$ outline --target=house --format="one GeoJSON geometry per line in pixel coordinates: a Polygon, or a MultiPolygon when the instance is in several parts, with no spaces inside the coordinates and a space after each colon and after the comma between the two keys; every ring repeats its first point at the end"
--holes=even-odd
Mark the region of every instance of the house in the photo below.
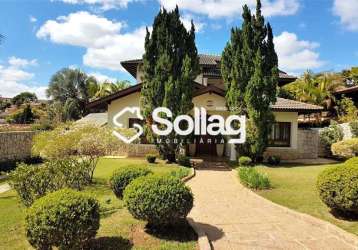
{"type": "MultiPolygon", "coordinates": [[[[298,129],[298,115],[303,114],[307,114],[321,111],[322,107],[286,99],[278,98],[276,103],[271,106],[275,116],[275,121],[270,139],[270,147],[266,150],[266,155],[279,155],[282,159],[317,158],[318,138],[316,132],[298,129]]],[[[193,102],[195,107],[203,107],[207,110],[208,115],[217,114],[227,117],[229,113],[226,107],[224,84],[220,72],[220,56],[204,55],[200,55],[200,66],[201,72],[195,80],[193,102]]],[[[143,74],[142,69],[142,59],[136,59],[122,62],[122,66],[137,80],[137,84],[113,94],[89,103],[88,108],[96,110],[100,110],[108,112],[108,124],[114,126],[113,121],[113,117],[124,108],[129,107],[139,107],[139,102],[141,87],[141,81],[143,74]]],[[[195,148],[191,153],[197,155],[216,155],[217,153],[215,140],[209,136],[201,136],[201,138],[197,138],[191,148],[195,148]]],[[[127,113],[119,118],[119,122],[127,128],[131,128],[134,124],[139,122],[135,114],[127,113]]],[[[279,77],[279,87],[296,80],[296,78],[280,70],[279,77]]],[[[231,145],[227,144],[225,148],[225,155],[235,158],[235,150],[231,145]]]]}
{"type": "Polygon", "coordinates": [[[354,85],[356,86],[344,87],[346,88],[341,88],[335,91],[333,94],[336,98],[338,100],[342,99],[343,97],[347,97],[352,99],[356,106],[357,105],[358,107],[358,85],[354,85]]]}

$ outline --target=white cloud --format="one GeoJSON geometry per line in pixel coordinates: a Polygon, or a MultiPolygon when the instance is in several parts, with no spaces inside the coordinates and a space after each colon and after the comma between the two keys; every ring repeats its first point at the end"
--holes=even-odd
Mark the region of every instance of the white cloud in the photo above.
{"type": "Polygon", "coordinates": [[[61,1],[65,3],[74,4],[86,4],[99,6],[101,10],[106,10],[118,8],[126,8],[128,5],[128,3],[134,2],[139,0],[58,0],[56,1],[61,1]]]}
{"type": "Polygon", "coordinates": [[[87,49],[83,59],[83,63],[88,66],[96,68],[104,68],[114,70],[124,70],[120,64],[121,61],[141,57],[144,51],[145,27],[141,27],[133,31],[125,33],[120,30],[125,26],[125,22],[114,22],[105,18],[82,11],[57,18],[57,20],[49,20],[40,28],[36,34],[38,38],[46,39],[47,38],[56,43],[78,46],[83,47],[87,49]]]}
{"type": "Polygon", "coordinates": [[[105,82],[110,82],[114,83],[118,80],[116,78],[110,77],[101,73],[97,72],[91,72],[87,74],[90,76],[92,76],[96,78],[97,80],[98,81],[102,83],[105,82]]]}
{"type": "Polygon", "coordinates": [[[324,65],[325,62],[320,59],[319,54],[314,50],[319,47],[318,43],[309,41],[299,40],[296,34],[287,32],[285,31],[278,36],[274,37],[275,48],[278,55],[279,61],[279,65],[280,69],[291,72],[293,71],[300,72],[305,70],[310,69],[318,68],[324,65]]]}
{"type": "Polygon", "coordinates": [[[0,87],[1,85],[0,95],[6,97],[12,97],[22,92],[26,91],[35,93],[41,100],[47,98],[45,92],[47,87],[43,86],[31,86],[27,83],[34,78],[34,74],[24,70],[24,67],[37,65],[35,60],[28,60],[14,57],[10,57],[6,65],[0,65],[0,87]]]}
{"type": "MultiPolygon", "coordinates": [[[[208,16],[209,18],[213,18],[234,17],[242,13],[242,7],[245,3],[251,8],[255,8],[256,0],[158,0],[161,5],[168,9],[173,9],[177,4],[181,10],[189,11],[196,14],[200,14],[208,16]]],[[[262,0],[262,11],[265,16],[284,16],[291,15],[295,14],[298,10],[300,5],[298,0],[262,0]]]]}
{"type": "Polygon", "coordinates": [[[334,3],[333,10],[334,14],[340,17],[340,22],[341,20],[342,25],[344,25],[346,29],[353,31],[358,31],[358,1],[356,0],[335,0],[334,3]]]}
{"type": "Polygon", "coordinates": [[[37,65],[37,61],[36,59],[30,60],[19,58],[13,56],[9,58],[9,61],[8,61],[11,66],[20,67],[32,66],[36,66],[37,65]]]}
{"type": "Polygon", "coordinates": [[[37,18],[33,16],[30,16],[29,19],[31,23],[33,23],[37,22],[37,18]]]}
{"type": "Polygon", "coordinates": [[[201,30],[205,27],[205,23],[199,21],[195,19],[192,15],[188,14],[185,15],[181,17],[181,19],[182,22],[185,27],[188,31],[191,29],[191,21],[193,20],[195,28],[195,31],[198,32],[203,31],[201,30]]]}

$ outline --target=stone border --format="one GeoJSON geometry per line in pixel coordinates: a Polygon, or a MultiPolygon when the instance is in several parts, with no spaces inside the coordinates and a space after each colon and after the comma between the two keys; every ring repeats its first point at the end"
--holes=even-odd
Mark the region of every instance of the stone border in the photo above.
{"type": "Polygon", "coordinates": [[[206,233],[201,228],[197,226],[196,225],[195,221],[191,218],[187,218],[188,223],[189,223],[197,234],[198,235],[198,239],[199,249],[202,250],[212,250],[212,248],[209,240],[206,233]]]}
{"type": "Polygon", "coordinates": [[[181,179],[183,182],[187,182],[188,181],[194,177],[195,177],[196,173],[195,168],[191,167],[190,170],[191,168],[191,173],[187,176],[186,176],[181,179]]]}
{"type": "MultiPolygon", "coordinates": [[[[335,234],[339,237],[342,238],[348,243],[357,247],[358,249],[358,238],[357,236],[342,229],[337,226],[326,221],[304,213],[299,212],[278,204],[259,195],[250,189],[249,189],[241,184],[240,183],[238,179],[237,180],[239,185],[240,184],[246,191],[246,192],[250,193],[254,195],[260,199],[264,200],[267,202],[283,211],[285,213],[289,214],[306,222],[317,227],[321,228],[326,231],[330,231],[335,234]]],[[[233,177],[237,179],[237,174],[233,177]]]]}

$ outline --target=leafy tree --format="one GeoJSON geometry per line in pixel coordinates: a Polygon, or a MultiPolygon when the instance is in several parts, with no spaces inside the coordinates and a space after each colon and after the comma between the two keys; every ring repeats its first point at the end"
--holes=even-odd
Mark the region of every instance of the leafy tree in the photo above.
{"type": "Polygon", "coordinates": [[[278,78],[278,59],[274,48],[272,28],[269,23],[265,25],[265,20],[261,13],[261,1],[257,0],[256,15],[251,15],[251,11],[246,4],[243,8],[243,22],[241,28],[233,28],[231,32],[231,38],[223,51],[221,69],[226,88],[226,100],[229,110],[234,114],[243,114],[249,117],[249,130],[247,144],[239,148],[240,153],[248,154],[256,161],[260,160],[268,142],[268,138],[274,118],[269,104],[276,102],[276,94],[278,78]]]}
{"type": "Polygon", "coordinates": [[[2,99],[0,96],[0,111],[4,111],[5,109],[10,107],[11,105],[11,103],[5,99],[2,99]]]}
{"type": "Polygon", "coordinates": [[[37,97],[36,94],[28,92],[23,92],[19,94],[12,98],[12,100],[11,100],[13,104],[19,106],[25,103],[27,103],[37,101],[37,97]]]}
{"type": "Polygon", "coordinates": [[[11,115],[6,118],[7,122],[17,124],[28,124],[33,123],[36,118],[39,118],[33,112],[30,105],[28,103],[25,108],[11,115]]]}
{"type": "Polygon", "coordinates": [[[199,64],[196,45],[195,47],[195,29],[192,22],[191,31],[187,31],[181,21],[178,6],[174,10],[168,13],[165,9],[161,9],[154,21],[153,30],[150,34],[147,28],[147,34],[145,40],[145,53],[143,56],[144,79],[141,94],[141,109],[147,125],[145,130],[148,138],[156,143],[160,153],[169,161],[175,161],[175,156],[179,149],[180,145],[172,141],[178,136],[174,132],[162,139],[169,139],[171,143],[157,143],[156,136],[151,131],[151,125],[152,121],[151,116],[152,111],[157,107],[167,107],[173,113],[173,117],[169,118],[173,121],[177,116],[188,113],[193,107],[192,98],[193,82],[199,71],[199,64]]]}
{"type": "Polygon", "coordinates": [[[64,68],[53,75],[50,81],[49,86],[47,93],[48,97],[51,97],[54,102],[59,103],[63,106],[63,113],[62,117],[65,121],[68,120],[72,120],[80,118],[86,111],[85,108],[86,103],[89,101],[89,95],[87,87],[88,85],[88,81],[93,79],[88,77],[85,73],[77,69],[64,68]]]}
{"type": "Polygon", "coordinates": [[[337,102],[337,107],[336,107],[338,115],[338,118],[340,122],[350,122],[358,120],[358,109],[350,98],[345,97],[338,101],[337,102]]]}

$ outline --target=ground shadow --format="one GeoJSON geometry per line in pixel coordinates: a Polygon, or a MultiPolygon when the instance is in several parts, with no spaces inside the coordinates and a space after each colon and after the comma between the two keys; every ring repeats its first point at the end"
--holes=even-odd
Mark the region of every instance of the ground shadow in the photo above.
{"type": "Polygon", "coordinates": [[[346,212],[344,212],[337,210],[330,210],[330,212],[335,218],[347,221],[353,222],[357,222],[358,220],[358,214],[346,212]]]}
{"type": "Polygon", "coordinates": [[[182,220],[174,225],[161,226],[157,226],[149,224],[148,223],[145,227],[145,232],[155,237],[160,239],[177,241],[182,242],[196,241],[198,237],[196,233],[190,225],[186,220],[182,220]]]}
{"type": "Polygon", "coordinates": [[[215,241],[221,239],[224,235],[224,234],[223,230],[218,228],[215,226],[209,224],[194,222],[196,227],[200,228],[201,230],[205,232],[208,237],[210,241],[215,241]]]}
{"type": "Polygon", "coordinates": [[[88,250],[127,250],[132,249],[133,245],[132,244],[129,240],[122,237],[116,237],[100,237],[92,240],[89,245],[88,250]]]}

